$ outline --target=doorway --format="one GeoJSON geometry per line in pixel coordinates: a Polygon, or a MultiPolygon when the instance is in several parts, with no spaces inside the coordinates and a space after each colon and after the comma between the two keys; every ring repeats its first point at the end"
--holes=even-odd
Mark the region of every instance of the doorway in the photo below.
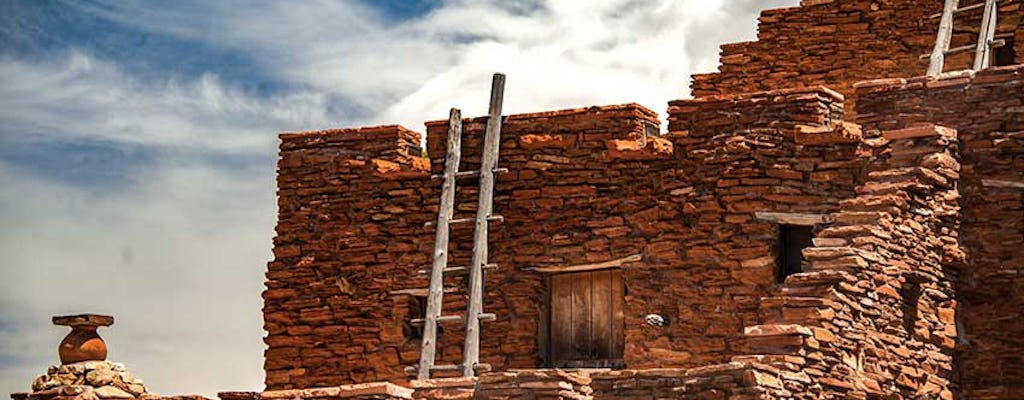
{"type": "Polygon", "coordinates": [[[549,360],[554,368],[614,368],[623,366],[624,334],[623,306],[625,293],[621,268],[551,275],[550,281],[549,360]]]}

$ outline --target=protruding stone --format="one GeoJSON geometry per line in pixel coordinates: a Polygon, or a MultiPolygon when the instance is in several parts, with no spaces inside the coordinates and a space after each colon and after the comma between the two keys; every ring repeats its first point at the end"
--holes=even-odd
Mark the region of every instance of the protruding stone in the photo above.
{"type": "Polygon", "coordinates": [[[95,389],[96,395],[102,399],[131,399],[137,397],[115,386],[103,386],[95,389]]]}
{"type": "Polygon", "coordinates": [[[114,317],[112,316],[97,314],[87,314],[83,314],[62,316],[56,316],[52,317],[53,324],[60,326],[68,326],[72,327],[79,326],[111,326],[114,322],[114,317]]]}

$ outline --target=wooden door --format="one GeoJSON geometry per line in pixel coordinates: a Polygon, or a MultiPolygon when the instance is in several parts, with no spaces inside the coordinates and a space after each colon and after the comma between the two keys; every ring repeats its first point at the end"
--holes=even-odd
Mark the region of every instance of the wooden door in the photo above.
{"type": "Polygon", "coordinates": [[[553,367],[621,367],[624,344],[623,316],[624,288],[620,269],[608,269],[602,270],[553,275],[550,279],[550,312],[549,337],[550,359],[553,367]]]}

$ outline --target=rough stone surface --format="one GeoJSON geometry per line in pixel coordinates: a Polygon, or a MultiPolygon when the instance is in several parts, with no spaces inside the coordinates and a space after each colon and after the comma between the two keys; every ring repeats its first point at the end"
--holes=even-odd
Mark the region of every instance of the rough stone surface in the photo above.
{"type": "MultiPolygon", "coordinates": [[[[937,80],[920,78],[864,82],[857,85],[858,113],[853,123],[844,112],[845,96],[822,86],[671,101],[668,134],[653,136],[654,114],[633,104],[509,116],[504,129],[501,166],[509,169],[496,186],[495,210],[506,220],[493,226],[491,256],[500,268],[487,276],[486,310],[498,314],[497,322],[484,325],[481,358],[499,371],[545,366],[545,275],[525,268],[598,263],[639,254],[640,260],[624,264],[626,366],[632,370],[659,368],[723,373],[707,379],[651,386],[683,396],[724,396],[731,391],[760,398],[954,398],[956,393],[977,398],[1020,398],[1020,251],[1024,199],[1016,185],[985,186],[982,181],[1024,182],[1020,137],[1024,80],[1019,65],[937,80]],[[814,246],[804,250],[805,270],[776,285],[778,225],[773,220],[816,220],[814,246]],[[649,313],[670,317],[664,327],[643,323],[649,313]]],[[[413,312],[408,290],[427,286],[417,271],[429,265],[432,231],[423,224],[433,220],[440,188],[428,175],[440,172],[446,127],[443,122],[427,123],[430,171],[418,154],[416,135],[399,127],[369,128],[378,136],[368,143],[365,129],[282,136],[279,176],[281,212],[265,297],[268,333],[267,386],[276,389],[377,380],[404,381],[403,367],[415,364],[419,346],[408,320],[413,312]]],[[[463,171],[478,164],[484,118],[465,121],[463,171]]],[[[517,386],[515,376],[506,376],[501,396],[527,396],[528,389],[566,390],[565,397],[584,396],[554,382],[517,386]]],[[[462,354],[458,326],[442,336],[439,363],[456,363],[462,354]]],[[[469,230],[454,230],[452,266],[468,263],[469,230]]],[[[472,216],[475,187],[460,188],[458,214],[472,216]]],[[[447,314],[464,308],[460,286],[446,296],[447,314]]],[[[420,391],[420,398],[469,395],[463,391],[420,391]]]]}
{"type": "MultiPolygon", "coordinates": [[[[1024,399],[1024,135],[1024,65],[919,77],[927,65],[917,57],[932,50],[941,2],[903,0],[803,0],[800,6],[763,12],[758,41],[723,45],[720,72],[693,77],[694,98],[669,102],[667,134],[660,133],[657,114],[634,103],[506,116],[503,127],[500,168],[493,207],[505,220],[492,224],[489,259],[499,267],[485,276],[485,310],[498,316],[482,327],[481,360],[495,369],[478,377],[408,381],[403,369],[418,362],[419,330],[411,324],[423,303],[414,296],[428,284],[419,270],[429,267],[440,184],[448,121],[427,122],[425,150],[420,134],[396,125],[282,134],[278,166],[279,216],[264,297],[266,392],[221,392],[222,400],[361,399],[943,399],[1024,399]],[[548,272],[555,267],[604,263],[619,259],[624,283],[624,370],[548,370],[548,272]],[[802,271],[778,277],[780,222],[814,226],[812,245],[804,249],[802,271]]],[[[196,399],[151,395],[118,364],[93,362],[53,367],[14,400],[196,399]]],[[[1001,2],[998,35],[1012,44],[1016,63],[1024,59],[1024,2],[1001,2]]],[[[485,118],[464,119],[463,172],[479,167],[485,118]]],[[[461,325],[448,325],[439,338],[438,364],[459,363],[463,342],[461,325]]],[[[450,267],[467,265],[472,231],[457,225],[452,232],[450,267]]],[[[474,216],[477,190],[474,180],[463,180],[457,195],[456,218],[474,216]]],[[[444,315],[465,309],[465,281],[447,280],[444,315]]],[[[965,67],[970,54],[949,57],[947,71],[965,67]]],[[[974,40],[969,28],[954,35],[953,47],[974,40]]],[[[978,12],[957,19],[958,26],[978,26],[978,12]]]]}
{"type": "MultiPolygon", "coordinates": [[[[929,62],[918,56],[931,53],[936,39],[939,19],[928,17],[942,11],[943,1],[896,0],[803,0],[800,6],[762,11],[757,41],[722,44],[719,72],[693,75],[692,92],[695,97],[722,94],[736,94],[803,86],[825,85],[846,95],[854,95],[854,85],[861,81],[882,78],[899,78],[923,75],[929,62]]],[[[1006,2],[1000,8],[997,32],[1014,46],[1015,63],[1024,63],[1024,6],[1019,2],[1006,2]]],[[[975,11],[957,15],[951,47],[975,43],[982,13],[975,11]]],[[[945,72],[970,68],[974,53],[966,52],[947,57],[945,72]]],[[[852,117],[856,102],[855,98],[846,105],[852,117]]],[[[962,7],[978,1],[960,1],[962,7]]]]}

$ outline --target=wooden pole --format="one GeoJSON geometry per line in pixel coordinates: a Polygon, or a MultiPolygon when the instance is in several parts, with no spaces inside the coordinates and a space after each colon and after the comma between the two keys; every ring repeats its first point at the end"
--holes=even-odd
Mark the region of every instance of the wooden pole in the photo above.
{"type": "Polygon", "coordinates": [[[991,65],[992,52],[991,51],[996,29],[998,7],[995,0],[986,0],[981,28],[978,39],[973,67],[974,70],[981,70],[987,68],[991,65]]]}
{"type": "Polygon", "coordinates": [[[444,271],[447,266],[449,242],[450,221],[453,215],[456,187],[456,175],[459,168],[461,152],[462,123],[460,110],[453,107],[450,111],[447,149],[441,199],[436,224],[436,232],[432,266],[430,276],[426,312],[423,330],[422,347],[417,379],[429,379],[435,361],[438,319],[441,315],[444,277],[444,271]]]}
{"type": "Polygon", "coordinates": [[[493,209],[494,172],[496,166],[499,152],[502,121],[502,106],[505,78],[504,74],[496,73],[493,77],[490,97],[489,114],[486,130],[480,173],[480,188],[474,234],[472,259],[469,271],[469,295],[466,322],[466,335],[463,356],[463,376],[470,377],[475,375],[475,367],[479,361],[480,327],[480,317],[482,313],[483,281],[483,267],[488,261],[488,225],[493,209]]]}
{"type": "Polygon", "coordinates": [[[959,6],[959,0],[946,0],[943,13],[940,22],[936,41],[930,58],[930,62],[927,74],[929,76],[936,76],[942,73],[944,65],[944,59],[952,38],[954,14],[959,6]]]}

